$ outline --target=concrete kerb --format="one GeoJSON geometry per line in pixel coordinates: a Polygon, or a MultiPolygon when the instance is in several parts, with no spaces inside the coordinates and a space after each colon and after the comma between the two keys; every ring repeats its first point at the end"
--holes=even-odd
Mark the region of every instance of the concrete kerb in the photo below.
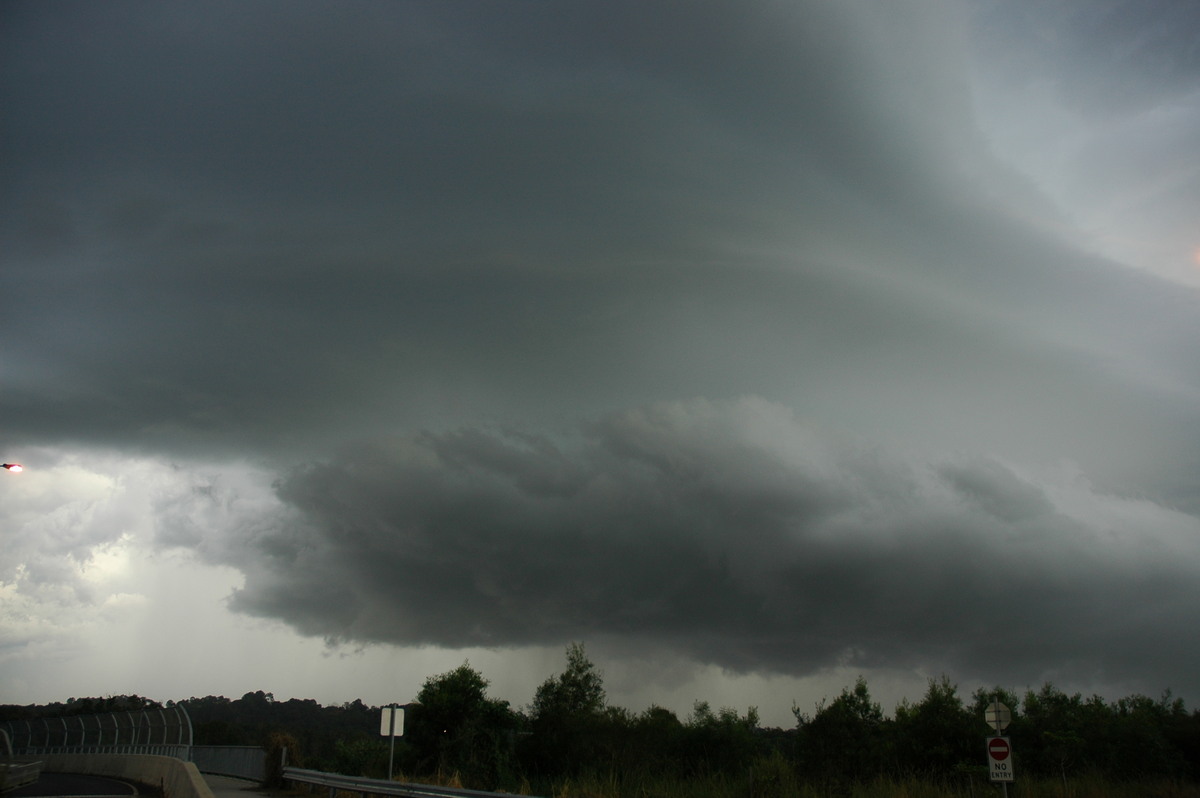
{"type": "Polygon", "coordinates": [[[173,757],[149,755],[91,754],[50,754],[42,757],[44,772],[83,773],[103,776],[161,788],[164,798],[217,798],[194,764],[173,757]]]}

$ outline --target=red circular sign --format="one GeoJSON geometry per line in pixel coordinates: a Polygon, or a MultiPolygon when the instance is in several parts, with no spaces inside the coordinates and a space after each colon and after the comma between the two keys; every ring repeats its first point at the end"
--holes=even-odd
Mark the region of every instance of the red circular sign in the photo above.
{"type": "Polygon", "coordinates": [[[989,742],[988,748],[990,757],[997,761],[1003,761],[1008,758],[1010,751],[1010,747],[1008,741],[1003,738],[992,738],[989,742]]]}

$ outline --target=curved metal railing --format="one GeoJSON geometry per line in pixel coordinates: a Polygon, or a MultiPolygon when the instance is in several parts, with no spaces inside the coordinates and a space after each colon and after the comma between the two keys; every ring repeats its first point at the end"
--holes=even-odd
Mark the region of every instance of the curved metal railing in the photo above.
{"type": "Polygon", "coordinates": [[[12,742],[13,750],[22,755],[36,755],[50,753],[105,753],[166,755],[188,760],[193,743],[193,728],[186,710],[181,704],[162,708],[15,720],[5,722],[4,728],[12,742]]]}

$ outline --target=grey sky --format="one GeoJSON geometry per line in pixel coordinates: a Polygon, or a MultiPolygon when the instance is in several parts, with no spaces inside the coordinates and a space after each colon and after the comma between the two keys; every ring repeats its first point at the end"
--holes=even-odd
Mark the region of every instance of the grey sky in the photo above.
{"type": "MultiPolygon", "coordinates": [[[[66,647],[62,617],[139,620],[168,636],[181,619],[158,607],[173,573],[195,581],[190,623],[270,625],[279,640],[328,640],[309,681],[245,685],[282,694],[370,667],[387,650],[458,664],[466,651],[517,674],[572,639],[595,645],[623,681],[713,688],[771,679],[774,691],[822,689],[805,678],[863,671],[902,689],[943,671],[975,684],[1061,683],[1197,695],[1200,652],[1181,630],[1200,625],[1200,226],[1200,59],[1196,12],[1176,3],[905,2],[619,3],[561,5],[497,3],[5,3],[0,31],[0,197],[0,454],[30,467],[2,480],[0,586],[9,602],[0,697],[18,702],[87,692],[36,670],[39,658],[68,666],[87,646],[66,647]]],[[[117,663],[97,675],[99,693],[124,680],[117,663]]],[[[181,675],[164,698],[205,692],[181,675]]],[[[627,700],[662,700],[630,688],[627,700]]]]}

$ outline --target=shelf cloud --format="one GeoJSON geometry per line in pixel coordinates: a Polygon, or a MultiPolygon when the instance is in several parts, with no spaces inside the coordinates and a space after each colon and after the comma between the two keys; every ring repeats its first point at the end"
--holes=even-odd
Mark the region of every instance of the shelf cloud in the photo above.
{"type": "MultiPolygon", "coordinates": [[[[0,37],[4,107],[0,167],[0,448],[27,471],[0,479],[0,590],[11,608],[0,699],[53,699],[84,644],[66,645],[68,630],[134,622],[167,634],[181,619],[272,625],[285,641],[322,641],[334,650],[508,653],[512,673],[529,671],[532,653],[586,639],[627,664],[644,653],[729,675],[809,678],[836,669],[1005,682],[1197,692],[1198,650],[1180,631],[1200,625],[1200,358],[1200,275],[1196,266],[1200,124],[1194,12],[1171,2],[1055,3],[937,0],[574,4],[362,2],[337,7],[303,0],[282,5],[114,3],[47,9],[37,2],[8,3],[0,37]],[[204,599],[166,600],[173,579],[204,599]]],[[[114,692],[123,670],[97,668],[94,692],[114,692]]],[[[314,680],[348,665],[328,654],[313,665],[314,680]]]]}

